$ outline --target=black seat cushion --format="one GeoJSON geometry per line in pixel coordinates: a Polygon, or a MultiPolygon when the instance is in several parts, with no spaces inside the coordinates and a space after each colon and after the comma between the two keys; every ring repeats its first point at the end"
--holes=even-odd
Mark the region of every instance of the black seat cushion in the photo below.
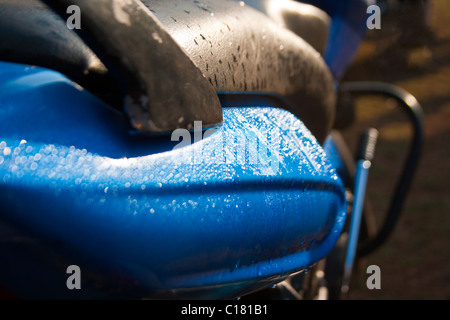
{"type": "MultiPolygon", "coordinates": [[[[269,92],[284,96],[289,103],[284,107],[299,117],[308,127],[320,142],[323,142],[331,129],[335,115],[335,96],[333,78],[319,52],[297,35],[279,25],[262,13],[238,1],[226,0],[176,0],[172,1],[154,0],[146,0],[142,3],[152,11],[171,35],[218,92],[269,92]]],[[[73,30],[68,29],[65,22],[39,0],[0,0],[0,60],[17,62],[47,67],[63,73],[113,106],[120,107],[117,85],[108,74],[108,70],[73,30]]]]}

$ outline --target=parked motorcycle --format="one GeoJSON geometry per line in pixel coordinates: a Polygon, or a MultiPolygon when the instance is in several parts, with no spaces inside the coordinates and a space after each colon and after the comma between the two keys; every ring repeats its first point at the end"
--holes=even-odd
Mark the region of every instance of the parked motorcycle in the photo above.
{"type": "Polygon", "coordinates": [[[355,260],[381,246],[394,228],[416,168],[422,145],[421,106],[411,94],[389,84],[374,82],[342,83],[342,78],[366,33],[367,7],[374,2],[362,0],[255,1],[209,0],[126,0],[0,0],[0,220],[0,288],[20,299],[261,299],[346,299],[355,260]],[[359,151],[353,156],[339,131],[353,124],[353,98],[369,93],[392,97],[409,116],[415,129],[411,147],[384,223],[375,232],[370,224],[371,210],[365,196],[368,175],[374,155],[378,132],[374,127],[362,133],[359,151]]]}

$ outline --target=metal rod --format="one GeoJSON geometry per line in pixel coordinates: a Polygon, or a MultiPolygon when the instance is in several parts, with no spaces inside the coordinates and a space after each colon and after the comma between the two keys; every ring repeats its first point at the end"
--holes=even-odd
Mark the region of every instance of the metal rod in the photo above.
{"type": "Polygon", "coordinates": [[[356,257],[359,233],[363,211],[364,202],[369,171],[374,155],[375,147],[378,136],[378,131],[374,129],[369,129],[363,136],[357,160],[354,182],[354,200],[349,233],[349,240],[347,249],[347,253],[344,265],[344,272],[343,281],[341,289],[341,298],[344,298],[348,294],[350,281],[354,263],[356,257]]]}

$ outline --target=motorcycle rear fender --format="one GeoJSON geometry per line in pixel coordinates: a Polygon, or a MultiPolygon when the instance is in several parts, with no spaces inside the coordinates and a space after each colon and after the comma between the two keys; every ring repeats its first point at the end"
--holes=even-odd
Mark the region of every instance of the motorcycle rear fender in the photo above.
{"type": "Polygon", "coordinates": [[[234,297],[277,282],[289,275],[309,267],[325,256],[335,244],[345,221],[346,204],[343,185],[330,159],[315,138],[298,118],[286,110],[270,107],[224,108],[224,124],[207,137],[181,148],[175,148],[181,141],[167,137],[146,138],[130,134],[126,118],[60,74],[49,70],[0,62],[0,181],[1,223],[8,231],[1,247],[0,284],[17,295],[28,297],[166,297],[204,297],[213,298],[234,297]],[[82,271],[84,291],[69,291],[65,285],[66,270],[69,265],[79,265],[82,271]],[[53,285],[37,287],[30,286],[27,279],[44,279],[53,285]],[[239,142],[248,148],[257,148],[260,160],[239,142]]]}

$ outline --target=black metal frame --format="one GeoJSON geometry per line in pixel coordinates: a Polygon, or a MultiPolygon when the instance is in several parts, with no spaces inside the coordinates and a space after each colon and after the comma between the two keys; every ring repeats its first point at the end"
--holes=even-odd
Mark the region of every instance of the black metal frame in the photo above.
{"type": "Polygon", "coordinates": [[[413,127],[413,134],[408,155],[404,163],[402,172],[398,180],[387,214],[383,223],[375,235],[359,245],[357,255],[360,257],[370,254],[382,245],[387,239],[394,229],[400,216],[407,195],[417,168],[424,142],[424,132],[423,111],[421,106],[415,97],[411,94],[403,89],[388,83],[378,82],[363,81],[361,82],[351,82],[340,84],[340,91],[349,93],[353,96],[374,95],[380,95],[393,98],[398,102],[398,106],[406,113],[413,127]]]}

